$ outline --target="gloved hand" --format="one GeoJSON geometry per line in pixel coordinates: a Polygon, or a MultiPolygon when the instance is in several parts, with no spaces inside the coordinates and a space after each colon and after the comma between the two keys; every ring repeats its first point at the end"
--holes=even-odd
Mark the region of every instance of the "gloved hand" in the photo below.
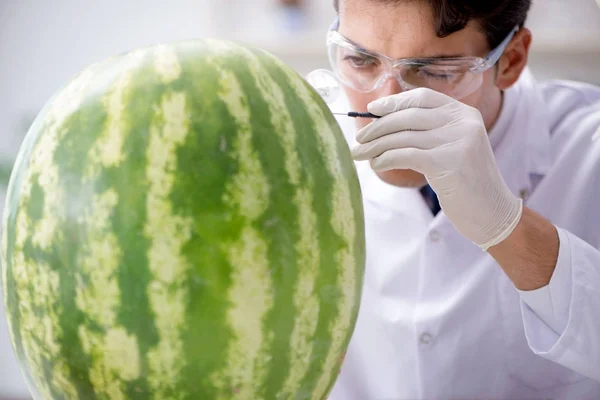
{"type": "Polygon", "coordinates": [[[512,193],[499,172],[482,117],[478,110],[438,92],[423,88],[416,89],[376,100],[368,105],[368,111],[382,117],[357,132],[356,139],[359,144],[353,150],[354,160],[369,160],[373,170],[410,169],[423,174],[438,197],[443,210],[458,231],[485,251],[508,237],[517,225],[522,215],[522,201],[512,193]]]}

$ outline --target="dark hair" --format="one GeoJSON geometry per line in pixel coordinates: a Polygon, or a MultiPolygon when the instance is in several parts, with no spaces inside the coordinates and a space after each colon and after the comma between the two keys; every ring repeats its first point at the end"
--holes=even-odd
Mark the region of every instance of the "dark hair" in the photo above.
{"type": "MultiPolygon", "coordinates": [[[[437,36],[441,38],[461,30],[472,20],[478,22],[481,30],[487,37],[488,43],[491,49],[499,45],[515,26],[523,26],[526,20],[528,12],[531,6],[531,0],[421,0],[428,2],[432,8],[437,36]]],[[[407,0],[371,0],[387,4],[391,4],[407,0]]],[[[339,11],[339,0],[334,0],[335,11],[339,11]]]]}

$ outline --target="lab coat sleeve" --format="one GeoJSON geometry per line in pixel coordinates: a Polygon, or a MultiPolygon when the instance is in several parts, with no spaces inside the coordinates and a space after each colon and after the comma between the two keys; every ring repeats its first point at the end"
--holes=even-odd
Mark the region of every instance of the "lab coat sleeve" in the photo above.
{"type": "Polygon", "coordinates": [[[600,382],[600,251],[581,239],[565,230],[557,228],[560,242],[558,261],[549,285],[538,290],[525,292],[520,291],[522,313],[526,337],[530,347],[536,354],[560,364],[590,378],[600,382]]]}

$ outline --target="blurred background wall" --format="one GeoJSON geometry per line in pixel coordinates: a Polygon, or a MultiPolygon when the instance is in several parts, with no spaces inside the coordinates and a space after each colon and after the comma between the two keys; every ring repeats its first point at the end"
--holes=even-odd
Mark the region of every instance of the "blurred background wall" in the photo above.
{"type": "MultiPolygon", "coordinates": [[[[328,68],[323,37],[335,14],[330,0],[302,0],[300,9],[282,6],[284,0],[105,0],[101,1],[59,0],[50,1],[30,0],[0,0],[0,163],[11,163],[32,120],[48,98],[73,75],[89,64],[108,56],[140,46],[158,42],[207,36],[213,36],[249,42],[272,52],[304,75],[314,68],[328,68]]],[[[530,66],[539,78],[558,78],[575,79],[600,84],[600,11],[594,0],[535,0],[528,24],[534,35],[530,66]]],[[[13,355],[0,300],[0,400],[30,398],[13,355]]],[[[5,200],[4,188],[0,186],[0,208],[5,200]]]]}

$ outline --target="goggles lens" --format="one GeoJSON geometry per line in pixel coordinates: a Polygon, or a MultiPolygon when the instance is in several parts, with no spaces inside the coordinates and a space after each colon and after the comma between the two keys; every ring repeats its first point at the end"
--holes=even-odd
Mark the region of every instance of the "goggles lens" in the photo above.
{"type": "Polygon", "coordinates": [[[367,93],[379,89],[390,79],[396,79],[404,90],[408,90],[421,87],[429,88],[456,98],[466,97],[475,91],[482,83],[482,74],[478,71],[483,62],[481,58],[441,59],[429,60],[425,61],[417,59],[405,59],[398,62],[394,65],[392,60],[376,55],[366,53],[347,43],[340,43],[331,39],[328,44],[330,61],[333,71],[343,84],[358,92],[367,93]]]}

